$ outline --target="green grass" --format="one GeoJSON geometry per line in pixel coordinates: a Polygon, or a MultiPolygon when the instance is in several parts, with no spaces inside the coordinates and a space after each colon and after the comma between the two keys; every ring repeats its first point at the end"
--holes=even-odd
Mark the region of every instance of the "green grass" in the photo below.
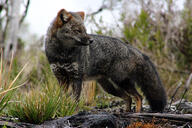
{"type": "Polygon", "coordinates": [[[3,53],[1,52],[0,69],[0,113],[2,113],[2,112],[8,104],[14,94],[15,90],[21,86],[25,85],[23,84],[18,84],[18,79],[23,71],[27,65],[26,63],[21,70],[20,70],[18,74],[12,78],[11,79],[12,72],[13,74],[12,70],[13,56],[13,54],[10,62],[10,64],[6,64],[9,63],[4,61],[2,55],[3,57],[3,53]]]}
{"type": "Polygon", "coordinates": [[[59,96],[59,92],[54,92],[51,94],[46,94],[45,92],[34,90],[33,90],[21,97],[19,97],[17,102],[13,103],[9,112],[13,117],[17,117],[20,121],[32,123],[37,124],[41,123],[54,117],[56,113],[60,99],[59,96]]]}
{"type": "Polygon", "coordinates": [[[64,95],[61,96],[61,98],[57,112],[57,114],[55,114],[59,117],[62,117],[71,115],[77,112],[82,109],[83,105],[83,101],[79,101],[79,102],[76,101],[71,97],[64,94],[64,95]]]}
{"type": "Polygon", "coordinates": [[[38,82],[38,78],[33,77],[33,81],[34,79],[38,85],[34,86],[31,87],[27,89],[28,91],[21,89],[18,93],[16,99],[15,97],[15,102],[11,103],[11,104],[8,109],[8,112],[10,116],[16,117],[20,120],[19,121],[31,123],[36,124],[40,124],[47,120],[54,119],[52,118],[66,116],[74,114],[79,107],[81,103],[82,102],[78,103],[72,98],[68,95],[64,93],[63,89],[58,83],[55,77],[52,73],[48,65],[44,64],[47,63],[43,60],[42,62],[41,60],[43,66],[41,70],[41,77],[44,78],[39,80],[38,82]]]}

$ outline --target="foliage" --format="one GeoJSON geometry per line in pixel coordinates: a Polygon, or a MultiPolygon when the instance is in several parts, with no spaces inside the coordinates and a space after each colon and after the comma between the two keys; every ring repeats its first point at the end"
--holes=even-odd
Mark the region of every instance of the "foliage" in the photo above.
{"type": "Polygon", "coordinates": [[[176,43],[179,50],[179,52],[177,54],[178,66],[185,68],[190,69],[192,68],[191,66],[192,62],[192,20],[191,13],[192,15],[192,10],[187,9],[183,11],[182,17],[184,20],[182,21],[178,32],[177,35],[180,36],[179,40],[175,40],[176,43]]]}
{"type": "Polygon", "coordinates": [[[137,47],[142,48],[144,47],[147,48],[152,51],[153,49],[153,52],[155,48],[155,50],[159,50],[161,51],[163,47],[163,37],[162,33],[158,28],[155,32],[153,29],[157,26],[152,26],[154,25],[150,23],[152,19],[151,18],[149,14],[144,10],[141,10],[141,11],[136,20],[134,23],[131,22],[127,24],[124,24],[124,26],[123,30],[125,38],[131,43],[136,43],[137,45],[137,47]]]}

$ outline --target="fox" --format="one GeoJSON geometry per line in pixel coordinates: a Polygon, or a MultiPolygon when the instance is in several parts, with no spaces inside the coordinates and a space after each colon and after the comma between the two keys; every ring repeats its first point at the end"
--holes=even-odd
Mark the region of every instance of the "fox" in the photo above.
{"type": "Polygon", "coordinates": [[[103,90],[112,95],[120,98],[124,100],[126,104],[127,111],[131,111],[132,97],[136,103],[136,112],[141,112],[142,108],[142,96],[138,92],[136,88],[137,84],[140,87],[150,106],[152,112],[162,112],[166,106],[167,102],[167,96],[163,85],[159,75],[154,65],[148,56],[141,52],[130,44],[124,42],[120,39],[108,36],[92,34],[88,34],[85,27],[84,22],[85,13],[83,11],[77,12],[73,12],[61,9],[51,23],[47,31],[45,39],[45,53],[49,62],[51,69],[56,77],[60,85],[66,85],[66,90],[71,87],[75,98],[78,102],[81,92],[82,88],[82,82],[89,80],[96,80],[103,89],[103,90]]]}

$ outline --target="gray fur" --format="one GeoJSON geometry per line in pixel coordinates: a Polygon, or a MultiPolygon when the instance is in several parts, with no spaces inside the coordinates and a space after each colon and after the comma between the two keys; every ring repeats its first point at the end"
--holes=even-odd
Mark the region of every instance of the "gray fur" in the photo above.
{"type": "Polygon", "coordinates": [[[50,36],[50,29],[52,29],[52,24],[50,27],[47,34],[46,41],[46,48],[45,48],[47,57],[51,65],[51,67],[57,78],[61,84],[67,82],[67,84],[71,84],[77,99],[79,98],[81,90],[82,81],[92,79],[97,80],[106,91],[111,94],[122,98],[125,100],[129,100],[129,96],[134,94],[136,90],[135,88],[135,84],[139,85],[146,96],[153,111],[162,111],[166,104],[166,94],[161,81],[155,67],[148,57],[135,48],[129,44],[126,44],[120,40],[116,38],[106,36],[87,34],[84,28],[83,21],[79,21],[79,16],[72,12],[70,13],[77,18],[76,23],[72,24],[80,23],[81,28],[76,25],[75,29],[83,29],[80,34],[74,33],[74,29],[71,25],[71,23],[66,24],[62,28],[58,30],[56,36],[50,36]],[[91,39],[94,41],[90,44],[89,39],[91,39]],[[89,44],[86,46],[81,44],[89,44]]]}

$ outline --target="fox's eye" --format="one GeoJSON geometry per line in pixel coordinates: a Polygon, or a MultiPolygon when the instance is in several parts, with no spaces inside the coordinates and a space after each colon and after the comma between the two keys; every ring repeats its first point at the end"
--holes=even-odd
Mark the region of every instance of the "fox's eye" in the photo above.
{"type": "Polygon", "coordinates": [[[80,30],[75,30],[75,32],[79,33],[83,32],[80,30]]]}

